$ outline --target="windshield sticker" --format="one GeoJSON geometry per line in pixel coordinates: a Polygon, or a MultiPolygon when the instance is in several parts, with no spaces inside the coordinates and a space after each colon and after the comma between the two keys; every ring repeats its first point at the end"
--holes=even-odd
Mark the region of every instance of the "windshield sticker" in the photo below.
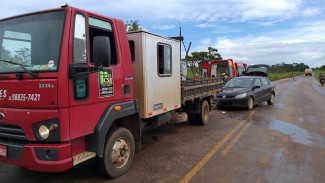
{"type": "Polygon", "coordinates": [[[52,60],[51,59],[48,63],[48,67],[50,68],[54,66],[54,61],[52,60]]]}
{"type": "Polygon", "coordinates": [[[113,81],[113,76],[112,69],[104,69],[104,70],[99,72],[99,97],[101,98],[106,97],[110,97],[114,95],[113,90],[114,92],[113,81]]]}

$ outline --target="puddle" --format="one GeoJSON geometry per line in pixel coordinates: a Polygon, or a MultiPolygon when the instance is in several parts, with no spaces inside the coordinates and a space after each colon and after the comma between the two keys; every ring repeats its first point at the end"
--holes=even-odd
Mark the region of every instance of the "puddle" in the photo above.
{"type": "Polygon", "coordinates": [[[325,96],[325,86],[321,86],[319,83],[319,81],[317,84],[313,84],[313,86],[317,92],[325,96]]]}
{"type": "Polygon", "coordinates": [[[308,115],[306,116],[302,116],[299,118],[299,122],[301,123],[308,122],[315,123],[319,123],[320,120],[317,120],[319,119],[314,116],[308,115]]]}
{"type": "Polygon", "coordinates": [[[283,103],[277,102],[274,104],[275,107],[283,109],[288,109],[283,103]]]}
{"type": "Polygon", "coordinates": [[[304,122],[304,117],[302,115],[299,119],[299,122],[302,123],[304,122]]]}
{"type": "Polygon", "coordinates": [[[304,129],[296,125],[288,123],[288,122],[277,120],[272,120],[269,124],[269,128],[280,132],[284,134],[289,135],[294,142],[310,146],[325,148],[325,139],[319,135],[314,133],[314,134],[309,133],[306,129],[304,129]]]}

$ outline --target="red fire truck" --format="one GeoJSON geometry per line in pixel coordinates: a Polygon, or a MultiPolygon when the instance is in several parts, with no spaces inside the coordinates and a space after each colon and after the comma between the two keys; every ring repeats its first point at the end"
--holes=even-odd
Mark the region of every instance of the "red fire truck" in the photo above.
{"type": "Polygon", "coordinates": [[[227,59],[229,60],[213,60],[209,62],[203,62],[202,65],[202,77],[223,77],[224,74],[228,76],[230,78],[232,78],[243,75],[243,73],[245,73],[247,66],[247,64],[239,62],[236,62],[231,59],[227,59]]]}
{"type": "Polygon", "coordinates": [[[180,81],[180,46],[179,41],[142,31],[126,33],[124,24],[121,20],[108,17],[68,6],[63,6],[56,9],[41,11],[12,17],[0,20],[0,44],[2,48],[0,55],[0,161],[28,168],[29,170],[49,172],[59,172],[67,170],[80,163],[94,157],[98,159],[98,167],[106,176],[117,177],[127,172],[133,160],[135,149],[141,149],[141,128],[148,126],[157,126],[169,122],[174,112],[187,112],[188,120],[191,124],[202,125],[207,124],[211,105],[211,97],[221,90],[221,82],[214,78],[180,81]]]}

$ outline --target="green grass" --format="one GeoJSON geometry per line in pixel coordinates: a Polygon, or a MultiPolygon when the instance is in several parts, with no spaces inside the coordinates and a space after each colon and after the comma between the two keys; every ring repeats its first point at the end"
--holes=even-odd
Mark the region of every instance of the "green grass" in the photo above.
{"type": "Polygon", "coordinates": [[[319,70],[313,71],[314,73],[314,77],[318,80],[319,75],[321,71],[319,70]]]}
{"type": "Polygon", "coordinates": [[[268,78],[272,81],[280,80],[281,79],[290,78],[294,76],[294,77],[302,75],[304,75],[304,72],[287,72],[285,73],[270,73],[268,74],[268,78]]]}
{"type": "MultiPolygon", "coordinates": [[[[268,74],[268,78],[272,81],[274,81],[287,78],[291,78],[293,76],[297,76],[304,75],[304,72],[288,72],[284,73],[270,73],[268,74]]],[[[187,71],[187,78],[193,78],[194,76],[194,75],[191,70],[191,69],[188,68],[187,71]]],[[[318,78],[318,76],[320,71],[315,71],[315,76],[316,74],[318,78]]]]}
{"type": "MultiPolygon", "coordinates": [[[[194,78],[194,75],[191,69],[189,68],[187,68],[187,78],[194,78]]],[[[198,70],[195,71],[198,73],[198,70]]],[[[199,74],[199,76],[200,76],[200,75],[199,74]]]]}

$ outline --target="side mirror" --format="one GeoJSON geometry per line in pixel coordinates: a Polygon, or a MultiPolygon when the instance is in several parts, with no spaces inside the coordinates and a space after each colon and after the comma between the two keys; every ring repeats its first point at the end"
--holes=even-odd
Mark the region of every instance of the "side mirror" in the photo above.
{"type": "Polygon", "coordinates": [[[111,49],[110,40],[108,37],[104,36],[95,36],[93,42],[93,61],[96,67],[101,66],[105,67],[109,67],[111,60],[111,49]]]}
{"type": "Polygon", "coordinates": [[[258,88],[261,88],[261,86],[254,86],[252,89],[253,91],[258,88]]]}

